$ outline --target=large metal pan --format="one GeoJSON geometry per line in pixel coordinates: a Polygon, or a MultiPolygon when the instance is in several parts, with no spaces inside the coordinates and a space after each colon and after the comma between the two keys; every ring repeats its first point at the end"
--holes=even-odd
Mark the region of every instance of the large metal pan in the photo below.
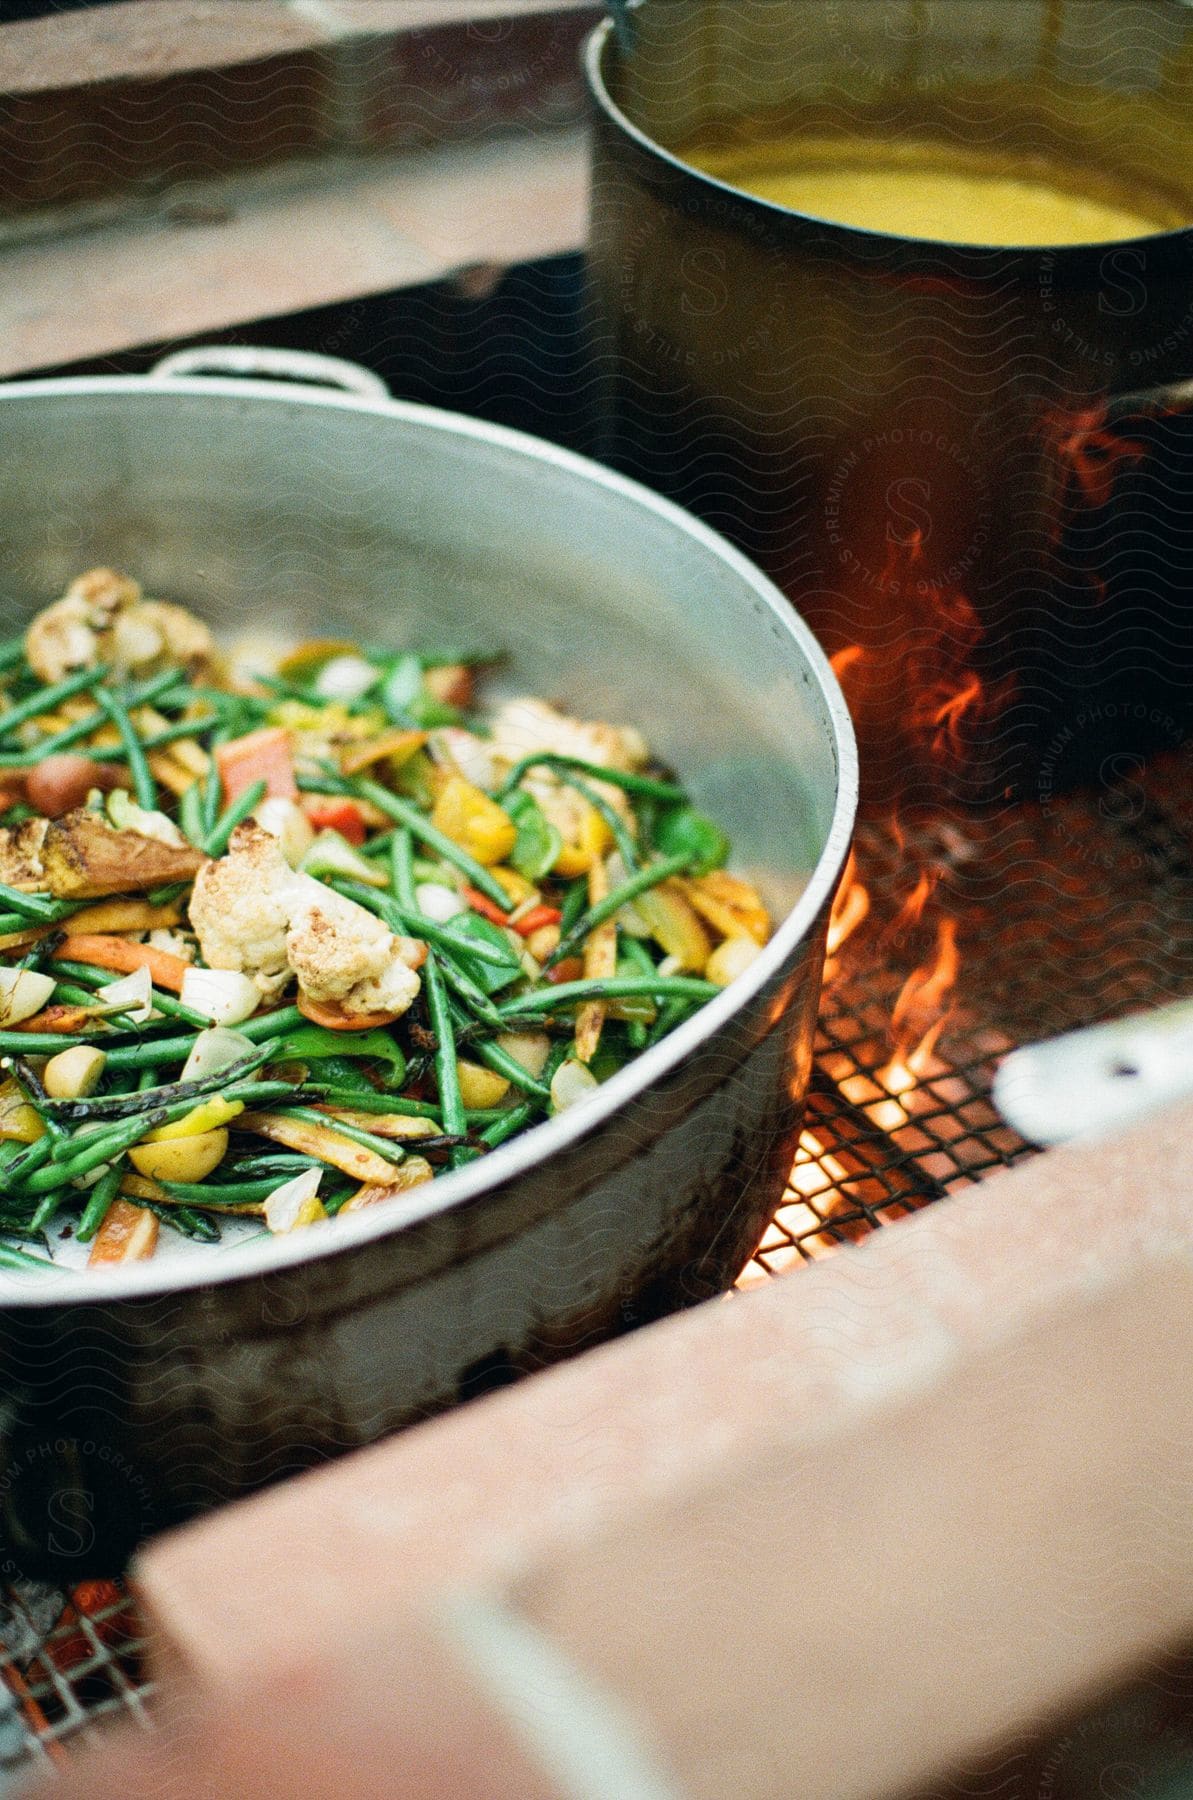
{"type": "Polygon", "coordinates": [[[37,381],[0,388],[1,623],[10,632],[79,570],[99,561],[129,568],[155,591],[201,608],[221,630],[359,634],[373,641],[494,641],[508,647],[517,687],[570,701],[587,715],[638,722],[704,805],[729,825],[741,864],[754,872],[783,923],[748,976],[604,1087],[592,1102],[414,1195],[401,1213],[380,1209],[317,1232],[94,1276],[62,1274],[27,1289],[8,1279],[0,1312],[0,1375],[5,1395],[0,1530],[9,1564],[70,1574],[118,1563],[144,1535],[227,1498],[380,1435],[496,1382],[725,1287],[748,1255],[781,1191],[808,1078],[828,908],[849,844],[856,797],[856,758],[848,715],[825,658],[781,594],[729,545],[670,505],[593,464],[508,431],[387,399],[372,376],[289,355],[217,351],[166,365],[151,377],[37,381]],[[309,385],[196,374],[209,367],[289,374],[309,385]]]}

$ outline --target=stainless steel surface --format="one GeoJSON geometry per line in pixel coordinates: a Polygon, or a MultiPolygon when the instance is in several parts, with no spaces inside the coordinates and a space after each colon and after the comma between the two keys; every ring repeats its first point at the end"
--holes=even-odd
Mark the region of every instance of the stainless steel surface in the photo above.
{"type": "Polygon", "coordinates": [[[778,593],[736,551],[665,503],[585,461],[503,430],[397,403],[238,380],[158,376],[23,383],[0,391],[0,542],[6,573],[3,623],[9,631],[80,569],[100,560],[132,569],[151,589],[199,607],[226,633],[248,626],[284,637],[333,628],[376,641],[475,640],[507,647],[516,684],[600,716],[639,721],[703,803],[730,824],[740,864],[756,876],[783,922],[750,976],[600,1090],[592,1102],[436,1183],[397,1226],[379,1209],[303,1241],[281,1239],[94,1279],[65,1273],[28,1290],[8,1281],[0,1321],[0,1377],[11,1400],[0,1521],[9,1547],[27,1566],[60,1565],[46,1510],[66,1489],[87,1494],[87,1546],[65,1558],[67,1574],[112,1562],[150,1531],[247,1488],[358,1444],[480,1388],[728,1285],[749,1254],[782,1191],[810,1066],[827,909],[850,841],[857,771],[847,712],[821,651],[778,593]]]}
{"type": "Polygon", "coordinates": [[[1193,1092],[1193,1001],[1185,1000],[1149,1013],[1140,1013],[1017,1050],[1003,1062],[994,1083],[993,1098],[1004,1118],[1028,1140],[1044,1145],[1115,1131],[1193,1092]]]}

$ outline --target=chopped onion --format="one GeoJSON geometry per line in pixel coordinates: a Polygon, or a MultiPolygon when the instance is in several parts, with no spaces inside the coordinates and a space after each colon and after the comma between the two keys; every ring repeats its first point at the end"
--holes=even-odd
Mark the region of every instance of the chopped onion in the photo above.
{"type": "Polygon", "coordinates": [[[160,811],[142,809],[125,789],[119,787],[107,795],[106,810],[109,821],[116,830],[133,832],[175,848],[183,847],[186,841],[174,821],[160,811]]]}
{"type": "Polygon", "coordinates": [[[189,967],[183,977],[180,997],[184,1005],[210,1019],[217,1025],[234,1026],[248,1019],[256,1010],[262,998],[260,990],[251,978],[238,972],[189,967]]]}
{"type": "Polygon", "coordinates": [[[302,808],[292,799],[282,796],[270,796],[263,800],[253,814],[254,819],[268,834],[278,840],[284,856],[292,868],[297,868],[315,841],[315,832],[302,808]]]}
{"type": "Polygon", "coordinates": [[[48,1001],[54,990],[55,980],[39,972],[5,966],[0,968],[0,1028],[18,1024],[34,1016],[48,1001]]]}
{"type": "Polygon", "coordinates": [[[439,883],[425,882],[416,887],[415,896],[418,909],[424,916],[439,923],[445,923],[469,910],[466,902],[453,890],[439,883]]]}
{"type": "Polygon", "coordinates": [[[551,1082],[551,1097],[556,1113],[564,1111],[587,1098],[598,1089],[600,1084],[587,1066],[569,1057],[560,1065],[551,1082]]]}
{"type": "Polygon", "coordinates": [[[332,658],[323,668],[314,683],[314,692],[322,699],[330,701],[353,701],[365,695],[380,680],[380,670],[361,657],[349,653],[332,658]]]}
{"type": "Polygon", "coordinates": [[[181,1073],[180,1080],[184,1082],[202,1079],[242,1060],[257,1047],[245,1036],[222,1026],[216,1026],[197,1035],[181,1073]]]}
{"type": "Polygon", "coordinates": [[[135,1023],[145,1023],[152,1015],[152,979],[148,967],[142,966],[128,975],[99,989],[96,997],[106,1010],[124,1013],[135,1023]]]}
{"type": "Polygon", "coordinates": [[[281,1234],[328,1217],[318,1197],[323,1170],[311,1167],[272,1191],[264,1203],[264,1217],[269,1230],[276,1234],[281,1234]]]}

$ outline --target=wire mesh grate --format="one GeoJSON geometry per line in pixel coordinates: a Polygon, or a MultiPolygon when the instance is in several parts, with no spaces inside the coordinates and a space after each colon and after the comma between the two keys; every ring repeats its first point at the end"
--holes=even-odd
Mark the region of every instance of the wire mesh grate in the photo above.
{"type": "MultiPolygon", "coordinates": [[[[995,817],[862,824],[857,841],[855,928],[830,958],[805,1132],[785,1199],[739,1285],[748,1289],[839,1248],[1033,1153],[997,1116],[989,1096],[997,1060],[1018,1044],[1193,991],[1193,790],[1185,757],[1174,757],[1118,786],[995,817]],[[951,937],[957,952],[956,974],[945,990],[914,991],[908,1019],[931,1043],[906,1044],[891,1026],[912,977],[936,964],[951,937]]],[[[129,1595],[114,1583],[91,1583],[69,1595],[27,1584],[0,1590],[0,1771],[60,1760],[114,1716],[148,1718],[143,1639],[129,1595]]]]}
{"type": "Polygon", "coordinates": [[[35,1765],[44,1769],[64,1761],[69,1754],[116,1717],[133,1718],[147,1727],[150,1689],[143,1672],[144,1641],[130,1595],[115,1582],[82,1583],[70,1596],[43,1585],[23,1582],[0,1587],[0,1774],[35,1765]]]}

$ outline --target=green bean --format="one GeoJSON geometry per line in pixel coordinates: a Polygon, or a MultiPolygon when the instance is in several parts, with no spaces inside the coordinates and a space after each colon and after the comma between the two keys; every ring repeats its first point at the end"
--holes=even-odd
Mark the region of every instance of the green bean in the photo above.
{"type": "Polygon", "coordinates": [[[155,811],[157,807],[157,792],[156,783],[147,763],[143,747],[127,710],[111,692],[99,687],[96,691],[97,701],[119,734],[129,768],[137,803],[144,811],[155,811]]]}
{"type": "MultiPolygon", "coordinates": [[[[131,1046],[117,1046],[107,1051],[109,1069],[159,1067],[186,1061],[194,1045],[194,1034],[181,1036],[152,1038],[131,1046]]],[[[287,1006],[250,1020],[237,1027],[238,1034],[256,1042],[281,1036],[308,1023],[295,1006],[287,1006]]],[[[28,1049],[27,1035],[17,1044],[5,1042],[6,1038],[18,1039],[19,1034],[0,1033],[0,1053],[9,1048],[28,1049]]],[[[73,1037],[51,1044],[44,1035],[39,1037],[39,1050],[67,1048],[79,1040],[73,1037]]]]}
{"type": "Polygon", "coordinates": [[[74,1142],[75,1157],[69,1161],[57,1161],[51,1151],[49,1168],[39,1168],[22,1183],[27,1193],[49,1193],[50,1188],[62,1188],[97,1168],[133,1145],[149,1131],[169,1122],[169,1109],[162,1107],[159,1112],[149,1112],[148,1117],[128,1120],[111,1130],[101,1130],[87,1134],[85,1143],[74,1142]]]}
{"type": "Polygon", "coordinates": [[[0,647],[0,672],[6,672],[24,660],[25,656],[25,636],[21,634],[4,642],[0,647]]]}
{"type": "Polygon", "coordinates": [[[627,869],[633,873],[639,866],[637,847],[623,819],[609,801],[576,773],[560,771],[561,780],[581,795],[600,815],[612,834],[620,855],[627,869]]]}
{"type": "MultiPolygon", "coordinates": [[[[205,780],[202,797],[202,829],[199,841],[203,843],[214,834],[219,816],[219,805],[221,790],[221,780],[217,760],[213,757],[205,780]]],[[[229,735],[221,729],[215,733],[211,741],[213,749],[229,735]]]]}
{"type": "Polygon", "coordinates": [[[253,783],[225,808],[202,847],[209,856],[216,857],[223,855],[234,829],[263,801],[267,791],[267,783],[263,778],[253,783]]]}
{"type": "Polygon", "coordinates": [[[53,1055],[59,1051],[75,1047],[80,1041],[78,1034],[46,1033],[33,1034],[14,1031],[0,1031],[0,1055],[17,1053],[28,1054],[35,1034],[37,1054],[53,1055]]]}
{"type": "MultiPolygon", "coordinates": [[[[55,922],[62,914],[64,904],[51,896],[25,892],[0,883],[0,900],[12,910],[28,919],[40,923],[55,922]]],[[[67,903],[67,910],[74,910],[72,903],[67,903]]]]}
{"type": "Polygon", "coordinates": [[[329,790],[351,797],[366,798],[397,823],[409,829],[413,836],[434,847],[440,855],[467,876],[469,882],[507,913],[511,910],[511,899],[489,870],[437,827],[411,802],[393,793],[368,778],[359,778],[355,784],[340,780],[329,790]]]}
{"type": "Polygon", "coordinates": [[[543,1101],[550,1100],[550,1091],[507,1051],[494,1041],[478,1040],[469,1044],[469,1055],[504,1077],[521,1090],[543,1101]]]}
{"type": "Polygon", "coordinates": [[[461,1135],[466,1129],[465,1111],[459,1085],[454,1031],[450,1008],[438,962],[438,953],[432,949],[424,966],[424,983],[431,1025],[437,1040],[435,1056],[441,1114],[445,1131],[450,1135],[461,1135]]]}
{"type": "Polygon", "coordinates": [[[20,725],[33,718],[52,713],[58,705],[86,689],[94,687],[103,681],[109,671],[103,664],[92,668],[80,670],[56,684],[39,688],[37,692],[0,715],[0,737],[8,737],[20,725]]]}
{"type": "Polygon", "coordinates": [[[42,1103],[45,1114],[70,1122],[120,1119],[142,1111],[149,1107],[175,1100],[196,1100],[214,1092],[225,1090],[254,1072],[269,1056],[268,1046],[258,1052],[205,1077],[123,1095],[111,1095],[89,1100],[63,1100],[47,1099],[42,1103]]]}
{"type": "Polygon", "coordinates": [[[29,1221],[30,1231],[43,1231],[50,1223],[67,1197],[62,1189],[52,1191],[41,1200],[29,1221]]]}
{"type": "Polygon", "coordinates": [[[20,1184],[27,1176],[43,1166],[50,1156],[54,1141],[51,1135],[47,1134],[3,1165],[3,1173],[6,1189],[10,1190],[20,1184]]]}
{"type": "MultiPolygon", "coordinates": [[[[0,755],[0,768],[25,768],[34,766],[46,757],[71,748],[106,724],[109,716],[100,708],[41,740],[21,753],[0,755]]],[[[169,671],[134,689],[127,690],[122,696],[125,706],[131,709],[152,703],[178,681],[177,671],[169,671]]],[[[90,746],[85,753],[93,760],[119,760],[124,754],[122,749],[96,749],[90,746]]],[[[4,724],[4,715],[0,715],[0,725],[4,724]]]]}
{"type": "Polygon", "coordinates": [[[180,798],[178,811],[180,828],[191,843],[198,845],[205,836],[202,803],[203,784],[199,779],[189,785],[180,798]]]}
{"type": "Polygon", "coordinates": [[[645,996],[656,998],[680,998],[701,1001],[709,1000],[722,991],[711,982],[689,977],[653,978],[622,978],[579,980],[528,992],[501,1004],[498,1010],[504,1022],[544,1012],[549,1012],[586,1001],[645,996]]]}
{"type": "MultiPolygon", "coordinates": [[[[153,1007],[168,1017],[192,1025],[196,1031],[210,1029],[211,1022],[209,1018],[186,1007],[179,1001],[153,987],[151,994],[153,1007]]],[[[114,977],[110,971],[98,971],[90,965],[78,964],[66,959],[57,959],[54,967],[84,987],[96,991],[113,983],[114,977]]]]}
{"type": "Polygon", "coordinates": [[[491,1149],[497,1147],[519,1132],[530,1123],[537,1109],[526,1103],[507,1110],[502,1119],[495,1122],[480,1133],[481,1141],[491,1149]]]}
{"type": "Polygon", "coordinates": [[[0,1245],[0,1267],[23,1271],[31,1270],[46,1271],[52,1270],[56,1267],[50,1259],[6,1245],[0,1245]]]}
{"type": "MultiPolygon", "coordinates": [[[[209,718],[178,722],[140,740],[140,748],[147,752],[156,750],[177,741],[192,737],[210,723],[209,718]]],[[[89,747],[86,752],[90,760],[100,762],[118,762],[126,759],[126,751],[123,746],[89,747]]]]}
{"type": "Polygon", "coordinates": [[[186,1237],[208,1243],[217,1243],[221,1241],[220,1231],[213,1222],[202,1217],[185,1203],[169,1204],[142,1197],[133,1202],[138,1206],[150,1212],[162,1222],[186,1237]]]}
{"type": "Polygon", "coordinates": [[[549,968],[572,954],[598,926],[614,916],[628,902],[679,873],[689,865],[686,853],[658,861],[640,870],[614,889],[602,900],[587,910],[562,940],[545,966],[549,968]]]}
{"type": "Polygon", "coordinates": [[[487,964],[508,969],[512,967],[510,951],[502,951],[480,940],[463,941],[438,922],[428,918],[414,907],[408,907],[384,894],[354,882],[334,880],[331,884],[335,889],[385,919],[387,923],[396,924],[457,957],[463,955],[487,964]]]}
{"type": "Polygon", "coordinates": [[[403,825],[393,833],[391,851],[391,877],[394,894],[401,905],[413,908],[416,904],[416,893],[412,834],[408,826],[403,825]]]}
{"type": "Polygon", "coordinates": [[[238,1034],[256,1042],[284,1035],[292,1030],[305,1027],[308,1023],[296,1005],[287,1005],[272,1012],[255,1017],[236,1027],[238,1034]]]}
{"type": "Polygon", "coordinates": [[[341,1088],[315,1083],[307,1083],[308,1089],[317,1088],[321,1104],[332,1105],[345,1109],[387,1116],[406,1116],[439,1120],[440,1108],[430,1103],[409,1099],[402,1095],[388,1094],[371,1090],[367,1093],[351,1088],[341,1088]]]}
{"type": "MultiPolygon", "coordinates": [[[[241,1182],[187,1184],[166,1182],[159,1183],[163,1190],[179,1201],[218,1210],[251,1204],[255,1205],[266,1199],[289,1177],[284,1172],[275,1175],[241,1182]]],[[[325,1166],[305,1160],[304,1167],[325,1166]]]]}
{"type": "Polygon", "coordinates": [[[509,794],[519,785],[527,772],[536,767],[548,767],[557,771],[572,770],[617,787],[630,794],[637,794],[667,802],[681,802],[687,798],[685,791],[675,784],[599,765],[583,759],[552,753],[532,753],[522,758],[512,768],[503,785],[499,798],[509,794]]]}
{"type": "Polygon", "coordinates": [[[582,877],[570,885],[563,901],[560,925],[561,940],[569,935],[575,925],[584,912],[587,899],[587,881],[582,877]]]}
{"type": "Polygon", "coordinates": [[[655,1023],[649,1030],[647,1042],[651,1047],[672,1031],[693,1009],[693,1001],[675,998],[668,1001],[661,1007],[655,1023]]]}
{"type": "Polygon", "coordinates": [[[501,1029],[501,1015],[489,996],[448,956],[436,950],[438,965],[443,981],[465,1004],[475,1016],[492,1030],[501,1029]]]}
{"type": "Polygon", "coordinates": [[[333,1120],[327,1115],[300,1105],[286,1108],[286,1116],[302,1122],[329,1129],[395,1164],[401,1161],[405,1154],[404,1148],[400,1142],[384,1139],[340,1119],[333,1120]]]}
{"type": "Polygon", "coordinates": [[[75,1231],[76,1241],[86,1243],[93,1239],[117,1196],[125,1171],[123,1155],[102,1177],[92,1190],[75,1231]]]}

